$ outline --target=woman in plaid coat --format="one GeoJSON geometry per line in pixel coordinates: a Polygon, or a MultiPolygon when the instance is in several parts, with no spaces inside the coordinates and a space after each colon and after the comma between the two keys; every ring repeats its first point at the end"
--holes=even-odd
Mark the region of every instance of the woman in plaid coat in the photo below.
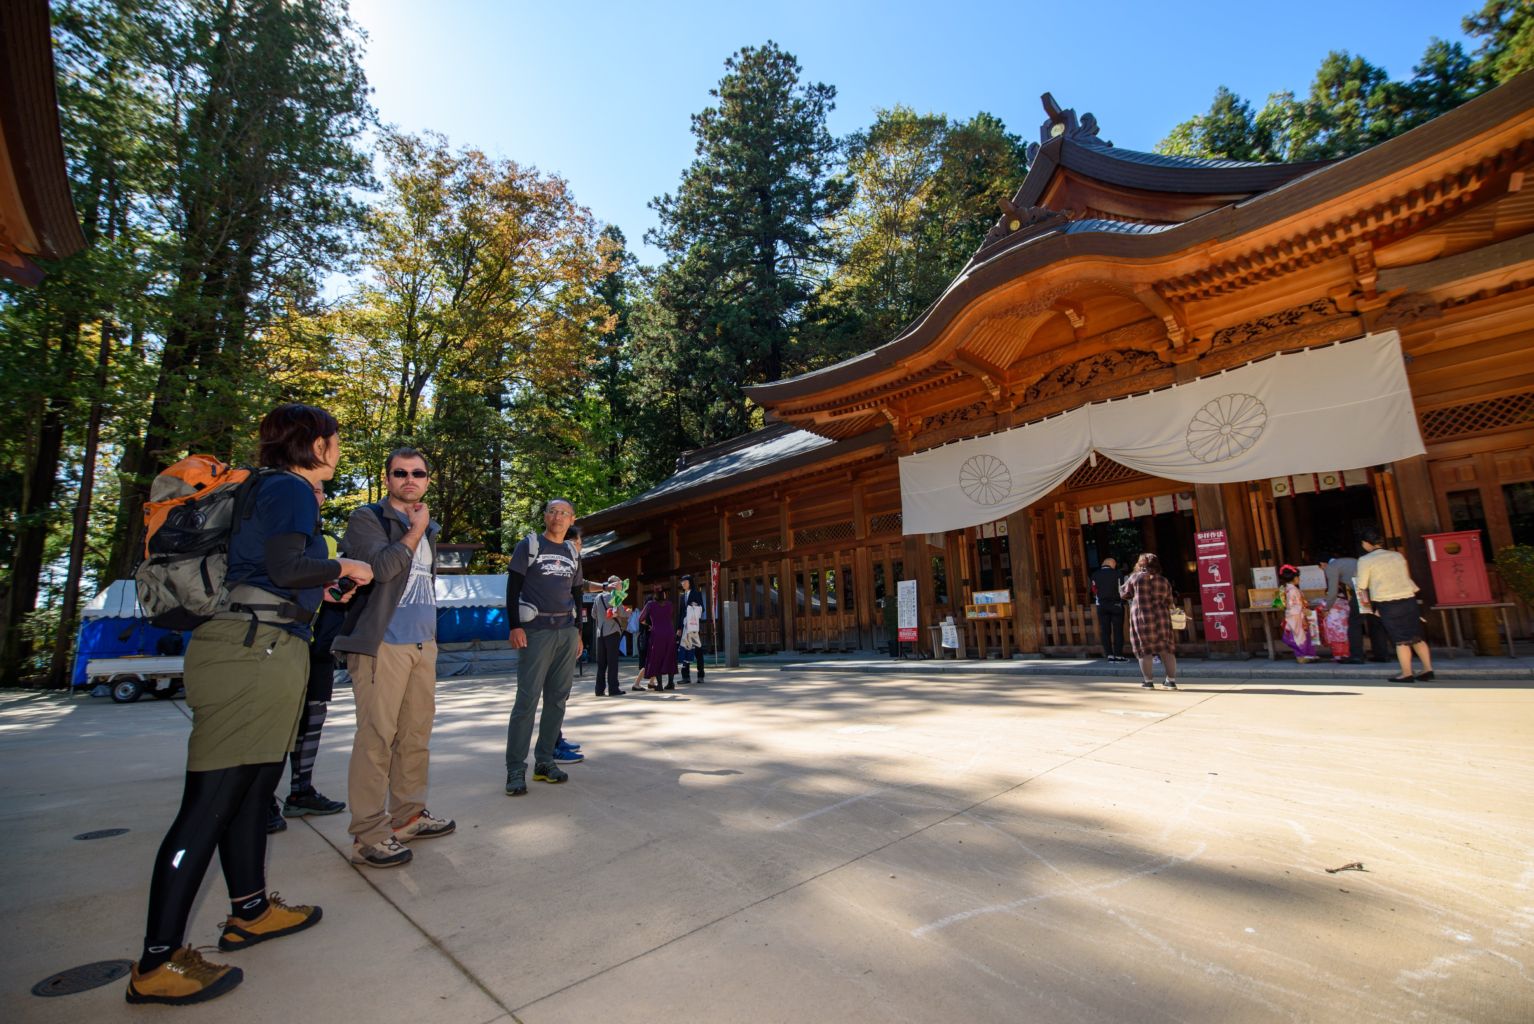
{"type": "Polygon", "coordinates": [[[1133,572],[1120,585],[1121,597],[1131,602],[1130,619],[1130,636],[1132,649],[1138,660],[1142,674],[1142,688],[1154,689],[1154,658],[1160,656],[1165,670],[1164,687],[1176,690],[1175,636],[1170,621],[1170,614],[1175,602],[1175,592],[1162,572],[1159,559],[1154,553],[1145,553],[1139,556],[1133,572]]]}

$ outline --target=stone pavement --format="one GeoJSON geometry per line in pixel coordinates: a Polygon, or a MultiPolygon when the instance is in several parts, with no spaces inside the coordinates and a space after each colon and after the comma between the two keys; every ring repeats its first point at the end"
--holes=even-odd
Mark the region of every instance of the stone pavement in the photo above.
{"type": "MultiPolygon", "coordinates": [[[[1524,676],[1393,687],[1379,681],[1190,679],[1178,693],[1048,671],[926,672],[914,664],[860,672],[789,671],[762,661],[670,694],[598,699],[580,687],[565,731],[591,755],[564,786],[539,785],[515,801],[500,792],[508,679],[456,679],[440,684],[431,809],[458,820],[458,834],[418,844],[414,864],[385,872],[346,863],[346,815],[298,820],[270,843],[270,884],[293,901],[322,903],[326,919],[314,930],[234,955],[247,980],[222,1000],[184,1009],[126,1006],[122,981],[75,995],[40,999],[26,989],[59,969],[137,954],[149,861],[178,800],[187,722],[181,701],[119,705],[80,696],[0,691],[0,789],[12,828],[5,841],[3,986],[7,1021],[241,1020],[568,1024],[572,1022],[964,1021],[969,1022],[1529,1021],[1534,1018],[1534,684],[1524,676]],[[88,842],[71,836],[116,826],[129,833],[88,842]]],[[[353,715],[344,689],[333,705],[317,770],[320,789],[342,798],[353,715]]],[[[193,919],[190,941],[211,945],[226,904],[216,867],[193,919]]]]}

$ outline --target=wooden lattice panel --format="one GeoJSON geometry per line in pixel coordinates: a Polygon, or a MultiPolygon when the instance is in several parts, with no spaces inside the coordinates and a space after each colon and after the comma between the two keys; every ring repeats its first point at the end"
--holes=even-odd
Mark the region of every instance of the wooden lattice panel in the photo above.
{"type": "Polygon", "coordinates": [[[732,543],[732,554],[737,558],[760,554],[774,553],[781,550],[781,540],[776,534],[732,543]]]}
{"type": "Polygon", "coordinates": [[[717,537],[712,538],[700,538],[685,542],[681,546],[680,556],[683,563],[691,565],[719,559],[720,550],[717,537]]]}
{"type": "Polygon", "coordinates": [[[869,522],[869,531],[871,535],[877,535],[894,533],[899,534],[903,528],[903,513],[898,511],[874,515],[869,522]]]}
{"type": "Polygon", "coordinates": [[[851,520],[827,525],[802,528],[794,531],[795,546],[803,546],[854,539],[856,530],[851,520]]]}
{"type": "Polygon", "coordinates": [[[1098,455],[1096,467],[1089,461],[1082,464],[1067,480],[1067,488],[1081,488],[1146,478],[1146,475],[1103,456],[1098,455]]]}
{"type": "Polygon", "coordinates": [[[1432,442],[1518,426],[1534,425],[1534,391],[1526,391],[1483,401],[1424,411],[1419,415],[1424,441],[1432,442]]]}

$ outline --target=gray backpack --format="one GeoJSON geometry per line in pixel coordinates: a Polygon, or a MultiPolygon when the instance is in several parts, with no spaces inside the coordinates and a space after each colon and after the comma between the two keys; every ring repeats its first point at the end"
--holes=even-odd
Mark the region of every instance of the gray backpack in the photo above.
{"type": "Polygon", "coordinates": [[[193,455],[167,468],[154,479],[145,508],[145,554],[135,571],[138,603],[154,626],[177,630],[193,629],[219,612],[229,610],[233,581],[226,580],[229,547],[234,534],[253,511],[256,492],[263,478],[275,471],[231,467],[210,456],[193,455]]]}

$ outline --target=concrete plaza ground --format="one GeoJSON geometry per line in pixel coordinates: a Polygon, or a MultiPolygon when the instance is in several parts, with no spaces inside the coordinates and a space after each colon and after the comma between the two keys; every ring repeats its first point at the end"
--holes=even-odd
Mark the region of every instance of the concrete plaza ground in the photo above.
{"type": "MultiPolygon", "coordinates": [[[[500,792],[510,680],[458,679],[441,683],[433,751],[432,811],[457,818],[457,835],[419,844],[408,868],[376,872],[347,864],[347,815],[297,820],[270,844],[270,884],[292,900],[323,904],[326,918],[312,931],[230,956],[247,978],[231,995],[197,1008],[127,1007],[121,981],[80,994],[40,999],[27,988],[65,967],[137,955],[150,858],[177,806],[188,722],[181,701],[115,706],[102,699],[0,692],[0,790],[7,810],[1,970],[7,1021],[232,1020],[251,1022],[726,1022],[839,1021],[1086,1022],[1429,1021],[1528,1022],[1534,1015],[1534,690],[1527,672],[1411,686],[1385,685],[1377,671],[1344,679],[1189,679],[1180,691],[1143,692],[1133,680],[1029,671],[816,670],[761,661],[672,694],[596,699],[582,679],[565,730],[591,755],[564,786],[538,785],[515,801],[500,792]],[[79,842],[74,834],[118,826],[131,832],[79,842]]],[[[353,707],[345,689],[333,705],[317,770],[320,789],[342,798],[353,707]]],[[[192,923],[190,942],[211,945],[227,904],[215,865],[192,923]]]]}

